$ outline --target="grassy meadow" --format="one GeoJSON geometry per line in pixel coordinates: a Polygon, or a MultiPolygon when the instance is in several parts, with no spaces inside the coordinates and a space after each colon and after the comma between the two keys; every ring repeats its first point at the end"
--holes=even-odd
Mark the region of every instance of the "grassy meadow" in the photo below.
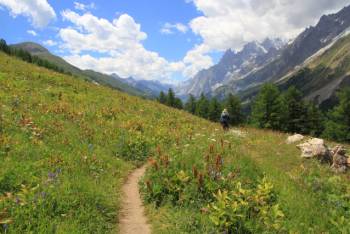
{"type": "Polygon", "coordinates": [[[178,133],[186,134],[189,127],[198,124],[204,126],[207,122],[183,113],[178,112],[150,101],[143,100],[105,87],[99,86],[68,76],[50,71],[21,61],[1,53],[0,58],[0,207],[0,232],[5,233],[112,233],[117,231],[117,223],[120,189],[125,177],[135,165],[144,160],[158,144],[165,147],[174,143],[178,133]],[[175,127],[180,131],[174,132],[175,127]]]}
{"type": "Polygon", "coordinates": [[[287,135],[275,132],[244,128],[239,131],[222,132],[219,125],[161,105],[155,102],[133,97],[117,91],[31,65],[0,53],[0,233],[118,233],[118,210],[120,203],[120,188],[128,173],[135,167],[148,160],[149,166],[146,175],[140,183],[143,197],[154,233],[236,233],[350,233],[350,188],[348,175],[334,175],[327,166],[313,160],[302,160],[295,145],[285,145],[287,135]]]}
{"type": "Polygon", "coordinates": [[[349,175],[336,175],[330,171],[329,165],[322,164],[316,160],[306,160],[301,158],[299,150],[293,145],[285,145],[287,135],[270,131],[263,131],[250,128],[242,128],[243,136],[237,136],[237,132],[231,132],[224,134],[218,130],[218,126],[211,125],[206,128],[198,129],[195,134],[184,139],[180,145],[166,152],[161,152],[151,164],[156,166],[150,167],[143,184],[148,211],[153,221],[155,233],[224,233],[284,233],[349,233],[350,229],[349,221],[350,196],[349,175]],[[223,199],[218,199],[217,190],[232,192],[232,197],[227,198],[230,202],[223,206],[223,199]],[[219,173],[218,177],[212,176],[214,171],[219,173]]]}

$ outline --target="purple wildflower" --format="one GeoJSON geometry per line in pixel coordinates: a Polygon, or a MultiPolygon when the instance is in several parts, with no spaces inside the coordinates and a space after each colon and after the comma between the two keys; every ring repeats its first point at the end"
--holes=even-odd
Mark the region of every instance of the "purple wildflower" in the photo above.
{"type": "Polygon", "coordinates": [[[56,178],[57,174],[55,173],[49,172],[48,174],[48,178],[52,180],[54,180],[56,178]]]}
{"type": "Polygon", "coordinates": [[[3,224],[3,228],[5,232],[6,233],[8,229],[8,224],[3,224]]]}

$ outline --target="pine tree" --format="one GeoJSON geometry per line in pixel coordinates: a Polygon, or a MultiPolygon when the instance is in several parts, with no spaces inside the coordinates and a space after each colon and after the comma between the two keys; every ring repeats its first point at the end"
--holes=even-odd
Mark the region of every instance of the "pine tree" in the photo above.
{"type": "Polygon", "coordinates": [[[233,125],[237,125],[243,122],[243,116],[241,110],[241,102],[239,98],[231,94],[229,94],[224,103],[225,107],[228,111],[230,116],[230,124],[233,125]]]}
{"type": "Polygon", "coordinates": [[[164,92],[162,91],[161,91],[159,96],[158,101],[163,104],[166,104],[167,102],[167,98],[164,92]]]}
{"type": "Polygon", "coordinates": [[[326,124],[326,128],[324,134],[325,137],[338,141],[346,142],[350,142],[350,88],[347,88],[338,93],[339,104],[330,112],[329,116],[329,120],[326,124]]]}
{"type": "Polygon", "coordinates": [[[208,111],[208,116],[209,120],[216,122],[219,121],[221,112],[221,108],[222,108],[220,104],[216,98],[212,98],[210,101],[208,111]]]}
{"type": "Polygon", "coordinates": [[[183,109],[183,104],[181,99],[179,98],[175,98],[175,102],[174,107],[178,109],[183,109]]]}
{"type": "Polygon", "coordinates": [[[203,118],[208,119],[209,106],[209,102],[207,98],[206,98],[204,94],[201,94],[201,95],[197,103],[196,110],[196,115],[197,115],[203,118]]]}
{"type": "Polygon", "coordinates": [[[0,50],[8,54],[10,54],[10,49],[5,40],[4,39],[0,39],[0,50]]]}
{"type": "Polygon", "coordinates": [[[280,92],[276,86],[272,84],[265,84],[262,88],[253,105],[252,116],[252,123],[258,127],[263,128],[271,128],[277,130],[281,130],[281,109],[282,105],[281,101],[280,92]]]}
{"type": "Polygon", "coordinates": [[[196,110],[196,106],[197,104],[196,99],[191,93],[189,97],[189,98],[185,105],[185,110],[192,114],[195,114],[196,110]]]}
{"type": "Polygon", "coordinates": [[[176,101],[175,95],[172,89],[170,88],[169,87],[167,98],[167,102],[166,104],[171,107],[175,107],[176,101]]]}
{"type": "Polygon", "coordinates": [[[323,114],[320,110],[315,104],[311,103],[307,104],[307,119],[306,117],[307,122],[306,133],[315,136],[320,136],[324,130],[324,119],[323,114]]]}
{"type": "Polygon", "coordinates": [[[292,86],[282,95],[283,115],[281,116],[283,119],[283,130],[292,133],[308,133],[307,124],[307,109],[302,99],[302,93],[293,86],[292,86]]]}

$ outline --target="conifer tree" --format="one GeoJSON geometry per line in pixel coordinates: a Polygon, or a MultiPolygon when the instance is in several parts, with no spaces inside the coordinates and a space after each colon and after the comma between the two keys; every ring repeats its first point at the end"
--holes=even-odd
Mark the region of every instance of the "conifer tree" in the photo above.
{"type": "Polygon", "coordinates": [[[269,128],[277,130],[281,129],[281,106],[282,108],[281,101],[280,92],[276,86],[272,84],[265,84],[262,88],[253,105],[252,116],[252,123],[258,127],[263,128],[269,128]]]}
{"type": "Polygon", "coordinates": [[[209,106],[209,102],[205,95],[203,94],[202,93],[197,103],[196,110],[196,115],[197,115],[203,118],[208,119],[209,106]]]}
{"type": "Polygon", "coordinates": [[[183,104],[181,99],[179,98],[175,98],[175,100],[174,107],[178,109],[183,109],[183,104]]]}
{"type": "Polygon", "coordinates": [[[212,98],[210,101],[209,105],[208,114],[208,119],[215,122],[219,121],[221,112],[221,108],[222,108],[219,102],[216,98],[212,98]]]}
{"type": "Polygon", "coordinates": [[[338,93],[339,104],[330,112],[329,116],[329,120],[326,124],[326,128],[324,134],[325,137],[338,141],[346,142],[350,142],[350,88],[347,88],[338,93]]]}
{"type": "Polygon", "coordinates": [[[167,98],[167,102],[166,104],[171,107],[175,107],[176,101],[175,95],[172,89],[170,88],[169,87],[167,98]]]}
{"type": "Polygon", "coordinates": [[[306,117],[307,122],[306,133],[315,136],[320,136],[324,130],[324,119],[323,114],[320,110],[315,104],[311,103],[307,104],[307,119],[306,117]]]}
{"type": "Polygon", "coordinates": [[[292,133],[308,133],[307,126],[307,109],[302,99],[302,93],[293,86],[292,86],[282,95],[283,107],[282,119],[283,123],[283,130],[292,133]]]}
{"type": "Polygon", "coordinates": [[[196,99],[191,93],[189,97],[189,98],[185,105],[185,110],[192,114],[195,114],[196,110],[196,104],[197,106],[196,99]]]}
{"type": "Polygon", "coordinates": [[[163,104],[166,104],[167,102],[167,98],[164,92],[162,91],[161,91],[159,96],[158,101],[163,104]]]}
{"type": "Polygon", "coordinates": [[[224,109],[225,107],[228,111],[230,116],[230,124],[233,125],[237,125],[243,122],[243,116],[241,110],[241,102],[239,98],[238,97],[231,94],[229,94],[224,103],[224,109]]]}
{"type": "Polygon", "coordinates": [[[10,49],[5,40],[4,39],[0,39],[0,50],[8,54],[10,53],[10,49]]]}

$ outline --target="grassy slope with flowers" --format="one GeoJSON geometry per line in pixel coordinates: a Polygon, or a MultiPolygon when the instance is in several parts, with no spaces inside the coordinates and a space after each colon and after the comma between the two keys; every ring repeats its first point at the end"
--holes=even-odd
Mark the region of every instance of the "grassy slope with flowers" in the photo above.
{"type": "Polygon", "coordinates": [[[164,152],[160,151],[151,162],[153,166],[149,168],[143,184],[143,190],[149,214],[154,222],[154,233],[222,233],[230,229],[234,233],[283,233],[287,232],[296,233],[319,233],[326,232],[337,233],[342,232],[347,234],[350,230],[350,226],[347,221],[350,217],[350,186],[345,182],[349,179],[348,175],[334,175],[330,170],[328,165],[322,165],[318,161],[301,159],[299,150],[293,145],[285,145],[286,135],[282,133],[245,128],[240,130],[247,133],[245,137],[239,137],[233,132],[224,134],[218,130],[218,125],[209,124],[204,128],[195,128],[195,134],[183,139],[180,145],[164,152]],[[232,195],[225,199],[216,191],[227,192],[232,195]],[[218,177],[212,176],[219,173],[218,177]]]}
{"type": "Polygon", "coordinates": [[[136,163],[129,161],[142,161],[154,149],[156,144],[171,145],[180,134],[187,134],[188,128],[197,124],[204,126],[207,122],[149,101],[127,95],[105,87],[99,86],[28,64],[0,53],[0,203],[0,232],[15,233],[109,233],[116,230],[119,201],[120,187],[126,175],[136,163]]]}
{"type": "Polygon", "coordinates": [[[121,183],[131,168],[150,157],[151,164],[141,185],[144,198],[155,233],[203,233],[223,231],[229,228],[237,228],[237,232],[284,232],[288,230],[301,233],[329,231],[333,232],[348,231],[350,189],[345,176],[334,176],[327,167],[316,162],[301,160],[295,145],[284,145],[286,134],[250,129],[241,129],[247,133],[246,137],[239,137],[232,132],[224,134],[218,125],[166,107],[153,102],[144,100],[43,69],[0,54],[0,233],[111,233],[117,231],[117,221],[121,183]]]}

